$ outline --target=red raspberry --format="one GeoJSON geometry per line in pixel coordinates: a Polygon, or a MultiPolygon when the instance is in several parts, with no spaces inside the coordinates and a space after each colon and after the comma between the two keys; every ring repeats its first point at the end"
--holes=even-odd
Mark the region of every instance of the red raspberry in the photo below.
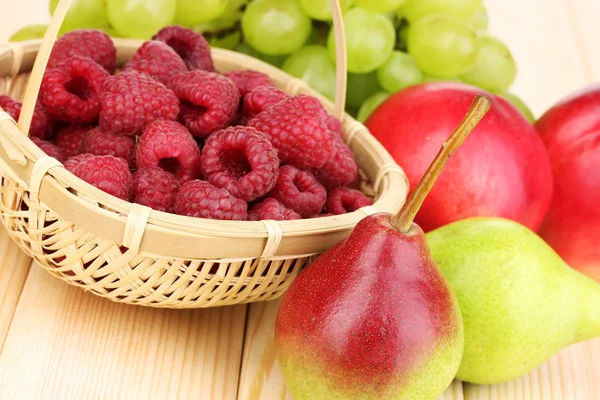
{"type": "Polygon", "coordinates": [[[343,125],[342,124],[340,120],[335,117],[328,115],[326,119],[326,123],[329,130],[336,134],[338,137],[343,139],[344,135],[343,125]]]}
{"type": "Polygon", "coordinates": [[[373,204],[373,202],[361,192],[357,190],[346,188],[336,188],[330,192],[327,202],[327,208],[328,212],[338,215],[353,212],[363,207],[369,206],[373,204]]]}
{"type": "Polygon", "coordinates": [[[152,39],[164,42],[175,50],[175,52],[183,59],[189,70],[203,70],[213,72],[214,66],[209,44],[203,36],[190,29],[179,26],[168,26],[159,31],[152,39]]]}
{"type": "Polygon", "coordinates": [[[135,168],[136,146],[136,141],[134,137],[117,135],[110,132],[104,131],[101,127],[96,127],[89,132],[82,144],[82,152],[97,155],[111,155],[115,157],[124,159],[128,164],[131,169],[135,168]]]}
{"type": "MultiPolygon", "coordinates": [[[[43,139],[47,139],[51,138],[54,132],[55,124],[51,117],[48,114],[43,106],[38,102],[36,104],[33,116],[29,133],[29,137],[35,137],[43,139]]],[[[15,100],[11,97],[7,95],[0,95],[0,107],[7,113],[18,123],[22,106],[22,103],[15,100]]]]}
{"type": "Polygon", "coordinates": [[[337,187],[348,186],[357,181],[358,177],[358,168],[353,154],[349,147],[338,138],[334,142],[334,155],[320,168],[312,171],[317,179],[327,190],[331,190],[337,187]]]}
{"type": "Polygon", "coordinates": [[[222,129],[228,126],[236,115],[240,97],[239,92],[232,81],[219,74],[203,71],[193,71],[176,75],[171,80],[171,88],[181,101],[180,121],[187,127],[194,136],[204,138],[214,131],[222,129]]]}
{"type": "Polygon", "coordinates": [[[252,201],[268,193],[274,186],[277,180],[279,164],[277,152],[265,136],[252,128],[239,126],[225,129],[217,132],[209,136],[202,151],[202,171],[205,179],[218,188],[225,188],[235,197],[248,201],[252,201]]]}
{"type": "Polygon", "coordinates": [[[133,202],[150,207],[155,210],[172,213],[174,209],[175,200],[181,186],[174,176],[159,167],[137,170],[133,175],[133,184],[132,188],[133,196],[133,202]]]}
{"type": "Polygon", "coordinates": [[[147,124],[156,120],[176,120],[179,113],[179,100],[172,91],[159,82],[135,71],[127,71],[106,79],[105,90],[102,96],[102,110],[100,114],[100,126],[104,129],[113,133],[133,136],[141,133],[147,124]]]}
{"type": "Polygon", "coordinates": [[[287,208],[274,198],[266,198],[263,202],[255,204],[250,210],[248,214],[248,220],[252,221],[271,220],[281,221],[286,220],[295,220],[303,218],[293,210],[287,208]]]}
{"type": "Polygon", "coordinates": [[[31,137],[32,142],[48,155],[48,156],[53,157],[62,163],[64,162],[64,158],[59,148],[47,141],[40,139],[36,137],[31,137]]]}
{"type": "Polygon", "coordinates": [[[243,117],[250,119],[258,114],[283,100],[290,98],[285,92],[274,86],[260,86],[248,93],[243,100],[243,117]]]}
{"type": "Polygon", "coordinates": [[[321,212],[327,199],[327,193],[325,189],[310,172],[301,170],[291,165],[285,165],[280,168],[277,182],[275,186],[267,196],[276,199],[286,207],[295,211],[300,215],[305,218],[321,212]]]}
{"type": "Polygon", "coordinates": [[[200,149],[191,135],[182,125],[174,121],[158,120],[148,125],[141,136],[137,148],[137,166],[139,169],[156,167],[157,166],[173,174],[180,183],[183,183],[196,178],[200,176],[201,172],[200,158],[201,159],[200,149]]]}
{"type": "Polygon", "coordinates": [[[93,127],[89,125],[70,125],[60,129],[56,134],[54,140],[55,145],[59,148],[66,159],[74,157],[82,153],[83,151],[83,142],[93,127]]]}
{"type": "Polygon", "coordinates": [[[70,159],[64,164],[65,168],[80,178],[107,193],[127,201],[131,198],[132,180],[132,175],[125,160],[108,155],[104,156],[98,156],[90,154],[82,154],[70,159]]]}
{"type": "Polygon", "coordinates": [[[225,189],[213,187],[210,183],[199,180],[193,180],[184,184],[181,188],[177,196],[175,203],[175,211],[177,214],[201,218],[205,218],[223,220],[247,220],[247,203],[240,199],[235,198],[225,189]]]}
{"type": "Polygon", "coordinates": [[[157,41],[148,41],[141,46],[127,64],[123,68],[124,71],[135,70],[141,73],[145,73],[165,85],[168,86],[171,77],[176,74],[187,71],[187,67],[181,58],[173,49],[163,42],[157,41]]]}
{"type": "Polygon", "coordinates": [[[244,96],[256,88],[262,86],[275,86],[275,85],[268,75],[264,74],[264,73],[252,70],[237,70],[226,73],[225,72],[225,76],[232,80],[235,84],[239,91],[241,96],[244,96]]]}
{"type": "Polygon", "coordinates": [[[66,59],[75,56],[89,57],[110,73],[114,73],[116,66],[116,49],[112,40],[106,33],[98,30],[77,30],[65,34],[57,40],[53,47],[51,55],[48,64],[48,68],[52,68],[56,66],[66,59]]]}
{"type": "Polygon", "coordinates": [[[97,121],[100,113],[100,97],[103,91],[105,82],[109,76],[108,72],[90,58],[76,56],[67,59],[53,68],[46,71],[40,89],[40,98],[49,114],[56,119],[74,123],[91,123],[97,121]]]}
{"type": "Polygon", "coordinates": [[[334,139],[324,122],[327,115],[323,107],[316,98],[305,95],[298,96],[284,100],[257,115],[248,124],[267,135],[276,149],[278,149],[280,160],[303,169],[318,168],[322,167],[332,154],[334,147],[334,139]]]}

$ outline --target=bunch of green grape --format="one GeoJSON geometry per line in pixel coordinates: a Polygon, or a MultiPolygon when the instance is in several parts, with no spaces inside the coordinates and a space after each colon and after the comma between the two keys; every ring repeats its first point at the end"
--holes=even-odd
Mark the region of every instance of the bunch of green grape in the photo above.
{"type": "MultiPolygon", "coordinates": [[[[482,0],[339,0],[344,16],[348,64],[348,82],[347,111],[363,122],[389,95],[413,85],[431,81],[461,81],[504,96],[531,118],[531,113],[523,102],[508,91],[517,74],[516,64],[507,45],[487,33],[488,17],[482,0]]],[[[316,90],[333,100],[335,93],[336,71],[335,39],[329,0],[75,0],[62,26],[63,32],[84,28],[102,29],[114,37],[147,39],[166,25],[177,24],[189,27],[205,35],[211,45],[244,53],[265,61],[305,81],[316,90]]],[[[40,26],[31,26],[19,31],[15,37],[21,39],[43,34],[40,26]]],[[[50,12],[54,11],[58,0],[50,0],[50,12]]]]}

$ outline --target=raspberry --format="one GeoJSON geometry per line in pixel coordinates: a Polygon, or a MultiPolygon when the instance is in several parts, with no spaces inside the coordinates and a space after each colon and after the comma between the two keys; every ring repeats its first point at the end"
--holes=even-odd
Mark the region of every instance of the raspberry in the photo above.
{"type": "Polygon", "coordinates": [[[180,183],[183,183],[196,178],[200,176],[201,172],[200,158],[201,159],[200,149],[191,135],[182,125],[174,121],[159,120],[148,125],[145,129],[139,140],[136,153],[137,157],[137,165],[139,169],[156,167],[157,166],[173,174],[180,183]]]}
{"type": "Polygon", "coordinates": [[[293,210],[287,208],[274,198],[266,198],[263,202],[253,205],[248,214],[248,221],[274,220],[276,221],[295,220],[303,218],[298,213],[293,210]]]}
{"type": "Polygon", "coordinates": [[[181,188],[177,196],[175,203],[175,211],[177,214],[201,218],[205,218],[223,220],[247,220],[247,203],[240,199],[234,197],[225,189],[213,187],[210,183],[199,180],[193,180],[184,184],[181,188]]]}
{"type": "Polygon", "coordinates": [[[232,121],[236,115],[240,97],[239,92],[232,81],[219,74],[203,71],[193,71],[176,75],[171,79],[171,88],[181,101],[180,106],[180,120],[190,131],[195,136],[203,138],[215,131],[227,127],[232,121]]]}
{"type": "Polygon", "coordinates": [[[202,152],[202,171],[205,179],[218,188],[225,188],[235,197],[248,201],[252,201],[266,194],[274,187],[278,176],[279,160],[275,149],[265,136],[252,128],[238,126],[219,131],[208,137],[202,152]]]}
{"type": "Polygon", "coordinates": [[[163,42],[157,41],[148,41],[142,45],[131,59],[123,68],[124,71],[133,70],[144,73],[157,80],[163,84],[168,86],[171,77],[175,74],[187,71],[187,67],[179,55],[173,49],[163,42]]]}
{"type": "Polygon", "coordinates": [[[158,81],[134,71],[127,71],[107,79],[105,86],[105,91],[102,96],[102,110],[100,114],[100,126],[107,131],[117,134],[134,135],[140,134],[147,124],[156,120],[176,120],[179,113],[179,101],[173,92],[158,81]]]}
{"type": "Polygon", "coordinates": [[[116,66],[116,49],[112,40],[106,33],[98,30],[77,30],[65,34],[55,42],[48,64],[48,68],[53,68],[68,58],[75,56],[87,57],[92,59],[110,73],[114,73],[116,66]]]}
{"type": "Polygon", "coordinates": [[[317,179],[327,190],[331,190],[337,187],[348,186],[357,181],[358,177],[358,168],[353,154],[349,147],[338,138],[334,142],[334,152],[332,157],[320,168],[312,171],[317,179]]]}
{"type": "Polygon", "coordinates": [[[325,189],[310,172],[300,170],[293,166],[289,165],[285,165],[280,168],[279,175],[276,185],[267,196],[276,199],[286,207],[295,211],[300,215],[305,218],[321,212],[327,199],[327,193],[325,189]]]}
{"type": "Polygon", "coordinates": [[[305,95],[298,96],[284,100],[257,115],[248,124],[267,135],[279,153],[280,160],[303,169],[318,168],[322,167],[332,154],[334,146],[334,137],[330,133],[324,121],[327,115],[323,107],[316,98],[305,95]]]}
{"type": "Polygon", "coordinates": [[[82,153],[83,151],[83,143],[88,134],[92,130],[92,126],[88,125],[70,125],[60,129],[56,134],[54,140],[55,145],[59,148],[66,159],[74,157],[82,153]]]}
{"type": "Polygon", "coordinates": [[[361,192],[357,190],[346,188],[336,188],[330,192],[327,202],[327,208],[328,212],[338,215],[353,212],[363,207],[369,206],[373,204],[373,202],[361,192]]]}
{"type": "Polygon", "coordinates": [[[257,71],[251,70],[239,70],[235,71],[231,71],[225,74],[225,76],[232,80],[235,84],[239,91],[241,96],[244,96],[256,88],[262,86],[275,86],[272,80],[265,74],[257,71]]]}
{"type": "Polygon", "coordinates": [[[179,26],[169,26],[164,28],[155,35],[151,40],[158,40],[164,42],[175,50],[175,52],[183,59],[189,70],[203,70],[213,72],[214,66],[209,44],[203,36],[190,29],[179,26]]]}
{"type": "Polygon", "coordinates": [[[59,148],[47,141],[40,139],[36,137],[31,137],[32,142],[48,155],[48,156],[53,157],[62,163],[64,162],[64,158],[59,148]]]}
{"type": "MultiPolygon", "coordinates": [[[[29,137],[35,137],[43,139],[47,139],[51,138],[54,132],[55,124],[51,117],[48,114],[45,109],[40,103],[36,103],[29,133],[29,137]]],[[[19,119],[22,106],[22,103],[15,100],[11,97],[7,95],[0,95],[0,107],[12,117],[16,122],[19,119]]]]}
{"type": "Polygon", "coordinates": [[[133,175],[133,183],[132,187],[133,197],[133,202],[150,207],[155,210],[172,213],[174,209],[175,200],[181,185],[172,174],[163,170],[159,166],[147,169],[143,169],[136,171],[133,175]]]}
{"type": "Polygon", "coordinates": [[[109,75],[99,64],[89,58],[74,56],[59,64],[55,67],[46,71],[40,89],[40,98],[48,113],[56,119],[74,123],[89,123],[97,121],[100,113],[100,97],[103,91],[104,85],[109,75]]]}
{"type": "Polygon", "coordinates": [[[248,93],[243,100],[243,116],[250,119],[258,114],[283,100],[290,98],[286,93],[274,86],[260,86],[248,93]]]}
{"type": "Polygon", "coordinates": [[[110,132],[104,131],[102,128],[98,127],[91,130],[85,138],[82,144],[82,152],[97,155],[111,155],[118,158],[121,158],[128,162],[129,167],[133,169],[135,165],[136,141],[134,137],[116,135],[110,132]]]}
{"type": "Polygon", "coordinates": [[[104,156],[98,156],[90,154],[82,154],[70,159],[64,164],[65,168],[80,178],[101,190],[107,193],[124,200],[129,200],[131,196],[132,180],[132,175],[125,160],[108,155],[104,156]]]}
{"type": "Polygon", "coordinates": [[[344,135],[343,125],[342,124],[340,120],[335,117],[328,115],[326,119],[326,123],[329,130],[336,134],[338,137],[343,139],[344,135]]]}

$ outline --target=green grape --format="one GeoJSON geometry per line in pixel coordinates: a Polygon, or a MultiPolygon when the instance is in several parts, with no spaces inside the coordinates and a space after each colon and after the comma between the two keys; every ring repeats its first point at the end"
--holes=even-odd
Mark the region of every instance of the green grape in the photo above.
{"type": "Polygon", "coordinates": [[[214,36],[208,38],[209,45],[212,47],[222,48],[224,49],[233,50],[239,43],[241,39],[241,32],[237,31],[232,32],[224,35],[214,36]]]}
{"type": "MultiPolygon", "coordinates": [[[[347,57],[348,61],[347,66],[348,71],[357,74],[372,72],[381,66],[389,57],[394,49],[396,41],[396,32],[393,23],[384,15],[358,8],[353,8],[344,16],[347,57]]],[[[335,31],[331,29],[328,39],[328,48],[331,58],[336,60],[336,48],[335,31]]]]}
{"type": "Polygon", "coordinates": [[[396,10],[404,4],[406,0],[354,0],[354,4],[359,7],[363,8],[367,10],[376,12],[381,13],[387,13],[396,10]]]}
{"type": "Polygon", "coordinates": [[[301,79],[311,87],[330,99],[334,100],[335,96],[336,78],[336,69],[335,65],[330,58],[327,50],[324,46],[309,45],[293,53],[284,63],[282,69],[291,75],[301,79]]]}
{"type": "MultiPolygon", "coordinates": [[[[332,20],[332,15],[329,0],[298,0],[298,2],[306,14],[311,18],[317,20],[324,21],[328,21],[332,20]]],[[[341,9],[343,13],[347,12],[351,7],[353,3],[353,0],[340,0],[341,9]]]]}
{"type": "Polygon", "coordinates": [[[117,38],[121,37],[115,29],[109,26],[107,27],[100,28],[100,30],[104,31],[106,34],[113,38],[117,38]]]}
{"type": "Polygon", "coordinates": [[[514,94],[507,92],[497,94],[504,98],[517,108],[525,117],[530,122],[535,124],[536,119],[534,115],[530,109],[527,105],[521,98],[514,94]]]}
{"type": "Polygon", "coordinates": [[[516,77],[517,71],[517,67],[510,51],[504,43],[494,37],[487,35],[482,35],[478,38],[480,48],[475,65],[465,73],[461,75],[461,79],[468,83],[493,92],[502,92],[508,89],[516,77]]]}
{"type": "Polygon", "coordinates": [[[254,0],[248,6],[242,18],[242,31],[247,42],[258,51],[270,55],[283,55],[290,54],[302,47],[309,37],[311,30],[311,20],[301,9],[294,0],[254,0]]]}
{"type": "Polygon", "coordinates": [[[412,23],[424,17],[435,14],[443,15],[448,17],[452,17],[467,21],[479,7],[483,6],[483,0],[406,0],[405,4],[401,7],[401,14],[408,19],[412,23]]]}
{"type": "Polygon", "coordinates": [[[227,18],[219,17],[219,18],[192,26],[191,29],[205,36],[211,46],[232,50],[241,42],[241,32],[236,27],[237,20],[234,18],[227,18]]]}
{"type": "Polygon", "coordinates": [[[176,0],[176,9],[175,23],[184,26],[189,26],[212,20],[219,17],[225,10],[228,0],[176,0]]]}
{"type": "Polygon", "coordinates": [[[434,75],[423,74],[423,77],[421,83],[438,82],[453,82],[464,83],[463,81],[458,78],[444,78],[433,76],[434,75]]]}
{"type": "Polygon", "coordinates": [[[469,20],[470,24],[472,25],[474,29],[481,31],[487,31],[489,23],[489,19],[488,14],[484,6],[481,6],[472,14],[469,20]]]}
{"type": "Polygon", "coordinates": [[[242,15],[242,8],[248,4],[250,0],[228,0],[225,9],[221,15],[220,18],[240,20],[242,15]]]}
{"type": "Polygon", "coordinates": [[[48,25],[40,24],[35,24],[33,25],[29,25],[24,27],[13,33],[11,37],[9,38],[9,42],[17,42],[37,39],[41,39],[44,35],[48,25]]]}
{"type": "Polygon", "coordinates": [[[281,68],[286,58],[285,56],[273,56],[262,54],[260,53],[244,42],[242,42],[234,48],[236,52],[242,53],[260,60],[268,63],[276,67],[281,68]]]}
{"type": "MultiPolygon", "coordinates": [[[[60,31],[62,33],[84,28],[101,28],[109,26],[109,22],[105,5],[105,0],[73,0],[73,1],[61,26],[60,31]]],[[[50,14],[53,14],[58,4],[58,0],[50,0],[49,3],[50,14]]]]}
{"type": "Polygon", "coordinates": [[[364,123],[375,110],[386,100],[390,97],[390,94],[385,92],[378,92],[367,99],[362,105],[358,111],[357,118],[358,121],[364,123]]]}
{"type": "Polygon", "coordinates": [[[474,66],[477,60],[479,45],[475,31],[465,21],[435,15],[423,18],[411,25],[408,37],[408,51],[414,58],[422,71],[428,74],[445,78],[457,77],[474,66]]]}
{"type": "Polygon", "coordinates": [[[406,53],[399,51],[394,51],[388,60],[377,71],[377,77],[380,84],[387,92],[394,93],[407,87],[418,84],[422,81],[423,75],[412,56],[406,53]]]}
{"type": "Polygon", "coordinates": [[[360,108],[366,99],[378,92],[383,90],[379,84],[376,73],[375,72],[367,74],[358,74],[348,73],[347,80],[347,93],[346,100],[348,107],[357,109],[360,108]]]}
{"type": "Polygon", "coordinates": [[[127,38],[150,39],[155,33],[164,27],[172,24],[176,13],[176,0],[107,0],[107,9],[109,21],[118,34],[127,38]]]}

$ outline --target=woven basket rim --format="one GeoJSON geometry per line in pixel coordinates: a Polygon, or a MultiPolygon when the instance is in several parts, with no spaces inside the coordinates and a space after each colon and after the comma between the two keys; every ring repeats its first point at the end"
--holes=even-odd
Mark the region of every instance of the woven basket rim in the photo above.
{"type": "MultiPolygon", "coordinates": [[[[352,118],[349,114],[345,114],[343,122],[345,131],[352,129],[356,131],[355,137],[365,141],[373,146],[384,165],[390,166],[389,171],[381,176],[381,190],[372,207],[368,212],[358,211],[337,216],[289,221],[277,221],[283,238],[295,237],[344,231],[351,229],[369,213],[376,211],[383,212],[397,212],[405,201],[408,190],[408,181],[405,174],[381,144],[375,140],[364,126],[352,118]]],[[[188,235],[201,237],[206,234],[234,239],[242,238],[267,240],[273,235],[263,221],[226,221],[205,219],[183,216],[151,210],[147,220],[147,227],[154,227],[163,234],[175,238],[188,235]]],[[[88,200],[104,205],[95,210],[103,216],[116,221],[124,227],[134,203],[116,198],[98,189],[77,177],[64,168],[49,169],[41,181],[40,197],[51,187],[79,200],[83,197],[88,200]],[[79,195],[69,193],[69,188],[76,191],[79,195]]],[[[16,125],[11,119],[0,119],[0,159],[4,159],[13,175],[21,179],[23,183],[29,183],[30,171],[38,160],[46,156],[16,125]],[[27,165],[21,169],[11,161],[4,148],[12,145],[27,158],[27,165]]],[[[247,65],[260,66],[260,70],[266,73],[278,83],[287,82],[287,88],[294,87],[300,92],[308,93],[319,98],[329,112],[335,107],[330,101],[308,87],[305,83],[266,63],[243,54],[213,47],[212,52],[216,63],[225,59],[238,65],[241,70],[247,65]]],[[[35,57],[35,53],[41,44],[41,40],[33,40],[0,48],[0,64],[4,58],[13,58],[11,72],[22,73],[28,72],[35,57]],[[14,63],[19,63],[18,68],[14,68],[14,63]]],[[[142,44],[143,40],[121,39],[113,39],[119,53],[118,59],[121,64],[142,44]]],[[[301,251],[297,254],[292,251],[277,256],[294,257],[308,254],[301,251]]],[[[42,199],[51,210],[64,217],[63,213],[50,206],[51,202],[42,199]]],[[[243,254],[240,258],[257,257],[262,256],[254,251],[253,254],[243,254]]],[[[101,234],[92,228],[88,231],[101,237],[105,237],[107,233],[101,234]]],[[[0,68],[0,74],[7,76],[10,74],[0,68]]],[[[166,256],[161,250],[160,256],[166,256]]],[[[175,253],[168,255],[178,257],[175,253]]]]}

